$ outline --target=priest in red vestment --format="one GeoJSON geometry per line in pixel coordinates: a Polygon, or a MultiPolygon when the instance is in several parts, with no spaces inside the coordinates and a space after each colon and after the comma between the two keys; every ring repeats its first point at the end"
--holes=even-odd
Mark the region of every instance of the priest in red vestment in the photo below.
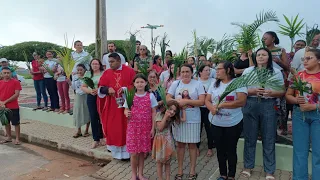
{"type": "Polygon", "coordinates": [[[106,70],[101,77],[97,87],[99,87],[98,94],[98,109],[102,125],[103,132],[106,139],[107,144],[107,148],[112,154],[113,158],[118,159],[126,159],[131,158],[129,154],[126,150],[126,139],[127,119],[124,114],[124,108],[119,108],[119,104],[117,104],[116,98],[122,97],[123,89],[133,87],[133,80],[135,73],[133,69],[127,66],[121,64],[121,60],[120,56],[116,53],[109,54],[109,59],[110,69],[106,70]]]}

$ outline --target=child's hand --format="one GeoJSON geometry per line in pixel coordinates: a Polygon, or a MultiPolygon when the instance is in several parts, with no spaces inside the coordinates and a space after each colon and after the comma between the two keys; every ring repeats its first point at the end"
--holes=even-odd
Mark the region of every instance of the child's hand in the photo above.
{"type": "Polygon", "coordinates": [[[153,137],[154,139],[154,135],[155,133],[153,127],[150,133],[152,139],[153,137]]]}
{"type": "Polygon", "coordinates": [[[131,116],[131,111],[129,110],[125,110],[124,113],[127,118],[130,118],[131,116]]]}
{"type": "Polygon", "coordinates": [[[168,119],[170,117],[170,113],[167,111],[166,110],[164,117],[164,118],[168,119]]]}

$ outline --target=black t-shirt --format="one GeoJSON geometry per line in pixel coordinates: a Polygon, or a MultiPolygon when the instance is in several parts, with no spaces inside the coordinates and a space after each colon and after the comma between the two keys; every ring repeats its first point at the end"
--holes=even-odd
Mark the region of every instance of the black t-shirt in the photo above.
{"type": "MultiPolygon", "coordinates": [[[[237,69],[244,69],[249,67],[249,59],[241,60],[239,57],[234,63],[234,67],[237,69]]],[[[242,75],[240,74],[236,74],[236,77],[240,77],[242,75]]]]}

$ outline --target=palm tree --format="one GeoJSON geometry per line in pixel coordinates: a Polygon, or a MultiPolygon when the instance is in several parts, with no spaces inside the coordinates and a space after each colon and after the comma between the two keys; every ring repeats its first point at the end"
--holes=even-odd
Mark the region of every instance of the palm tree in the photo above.
{"type": "Polygon", "coordinates": [[[243,48],[245,52],[253,49],[257,47],[259,43],[260,40],[256,32],[260,26],[264,24],[265,23],[272,21],[279,22],[275,12],[271,11],[264,13],[264,11],[263,11],[258,15],[256,15],[256,19],[252,24],[236,23],[230,23],[233,25],[237,26],[241,28],[241,32],[237,35],[236,34],[235,39],[239,45],[239,47],[243,48]]]}
{"type": "Polygon", "coordinates": [[[233,38],[229,38],[226,34],[224,34],[220,41],[215,42],[210,50],[210,52],[212,55],[211,59],[215,62],[217,63],[218,62],[221,60],[225,60],[232,61],[234,60],[233,54],[234,44],[234,40],[233,38]]]}
{"type": "Polygon", "coordinates": [[[210,53],[210,51],[213,47],[215,42],[214,39],[205,37],[204,37],[200,40],[199,45],[199,49],[202,55],[204,55],[206,58],[209,51],[210,53]]]}
{"type": "Polygon", "coordinates": [[[281,34],[289,37],[291,41],[291,52],[293,52],[293,50],[294,40],[296,35],[301,36],[303,33],[300,32],[303,27],[304,27],[305,23],[303,23],[303,19],[301,19],[298,23],[298,20],[299,14],[297,14],[294,19],[292,16],[290,20],[289,19],[287,16],[283,15],[285,20],[287,24],[287,26],[285,25],[279,24],[279,27],[282,29],[278,32],[281,34]]]}
{"type": "Polygon", "coordinates": [[[306,35],[305,33],[306,37],[306,42],[308,46],[310,45],[315,35],[320,33],[320,29],[319,31],[318,26],[317,24],[314,24],[312,28],[309,28],[307,25],[306,28],[306,35]]]}

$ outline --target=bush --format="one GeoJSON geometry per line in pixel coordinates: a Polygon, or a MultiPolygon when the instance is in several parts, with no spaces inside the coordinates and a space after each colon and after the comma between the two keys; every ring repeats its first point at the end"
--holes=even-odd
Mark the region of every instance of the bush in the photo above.
{"type": "Polygon", "coordinates": [[[26,74],[24,75],[20,75],[22,76],[26,79],[32,79],[32,75],[30,74],[26,74]]]}

